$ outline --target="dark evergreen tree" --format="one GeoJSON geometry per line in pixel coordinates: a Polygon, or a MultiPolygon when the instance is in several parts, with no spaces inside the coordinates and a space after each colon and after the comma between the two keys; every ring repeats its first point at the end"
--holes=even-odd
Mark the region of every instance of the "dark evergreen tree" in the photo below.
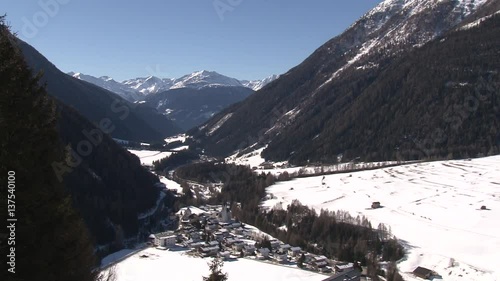
{"type": "MultiPolygon", "coordinates": [[[[11,247],[15,247],[15,274],[2,269],[2,274],[9,274],[1,280],[62,280],[87,281],[96,279],[96,274],[93,270],[95,263],[92,245],[83,221],[72,205],[72,200],[65,191],[63,183],[59,181],[52,168],[52,163],[60,161],[65,157],[55,128],[56,120],[54,102],[48,97],[44,87],[39,85],[39,76],[34,77],[24,61],[17,46],[17,39],[10,33],[3,16],[0,20],[0,148],[1,182],[6,184],[8,171],[15,171],[15,217],[17,221],[15,225],[16,241],[11,247]]],[[[2,238],[0,245],[4,259],[6,239],[2,238]]],[[[6,189],[2,185],[1,198],[7,198],[6,189]]],[[[2,220],[6,221],[6,212],[2,211],[2,220]]],[[[1,205],[5,204],[7,200],[1,200],[1,205]]]]}
{"type": "Polygon", "coordinates": [[[303,268],[304,265],[303,265],[305,261],[305,256],[303,252],[297,262],[297,265],[299,268],[303,268]]]}
{"type": "Polygon", "coordinates": [[[210,271],[210,275],[207,277],[203,277],[203,281],[227,281],[228,277],[227,273],[222,273],[223,262],[220,258],[215,258],[209,265],[210,271]]]}

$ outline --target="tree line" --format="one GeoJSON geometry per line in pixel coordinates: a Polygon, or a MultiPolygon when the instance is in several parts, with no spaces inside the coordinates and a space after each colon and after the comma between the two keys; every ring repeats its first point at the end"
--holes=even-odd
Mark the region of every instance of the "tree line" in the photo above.
{"type": "Polygon", "coordinates": [[[241,221],[253,225],[279,239],[292,245],[296,245],[311,252],[324,255],[346,261],[358,261],[365,265],[369,263],[368,254],[372,253],[386,261],[396,261],[404,256],[404,249],[392,235],[389,227],[382,224],[375,229],[365,216],[352,217],[348,212],[339,210],[335,212],[327,210],[316,211],[296,201],[284,208],[278,206],[269,210],[262,209],[260,205],[266,194],[266,187],[275,183],[276,178],[269,173],[256,174],[248,167],[231,164],[215,163],[198,163],[184,166],[176,170],[176,174],[183,178],[200,182],[223,182],[222,191],[207,201],[201,203],[220,204],[227,202],[240,203],[232,205],[233,214],[241,221]],[[281,227],[286,226],[286,231],[281,227]]]}

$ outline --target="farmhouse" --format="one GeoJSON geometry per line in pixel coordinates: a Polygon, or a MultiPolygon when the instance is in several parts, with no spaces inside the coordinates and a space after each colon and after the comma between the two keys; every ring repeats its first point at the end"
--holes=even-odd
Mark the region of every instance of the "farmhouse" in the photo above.
{"type": "Polygon", "coordinates": [[[352,263],[337,263],[334,267],[336,273],[349,271],[354,268],[354,264],[352,263]]]}
{"type": "Polygon", "coordinates": [[[270,162],[264,162],[262,163],[258,166],[262,169],[274,169],[274,164],[270,162]]]}
{"type": "Polygon", "coordinates": [[[286,263],[288,261],[288,257],[286,253],[287,252],[280,252],[282,251],[275,253],[273,256],[274,260],[279,263],[286,263]]]}
{"type": "Polygon", "coordinates": [[[270,243],[272,249],[275,250],[279,249],[280,246],[280,242],[276,240],[271,240],[270,243]]]}
{"type": "Polygon", "coordinates": [[[219,252],[218,255],[219,257],[225,259],[229,259],[230,257],[230,252],[226,251],[222,251],[224,252],[219,252]]]}
{"type": "Polygon", "coordinates": [[[360,281],[361,279],[361,273],[359,270],[352,268],[352,269],[342,272],[338,273],[327,278],[322,281],[360,281]]]}
{"type": "Polygon", "coordinates": [[[217,255],[219,251],[219,247],[217,246],[213,246],[209,247],[202,247],[199,249],[201,253],[204,257],[215,256],[217,255]]]}
{"type": "Polygon", "coordinates": [[[256,249],[255,246],[251,245],[247,245],[249,244],[245,245],[243,249],[244,251],[245,256],[252,255],[254,254],[256,249]]]}
{"type": "Polygon", "coordinates": [[[197,242],[193,243],[190,243],[186,246],[189,246],[189,248],[194,249],[198,249],[205,246],[205,243],[203,242],[197,242]]]}
{"type": "Polygon", "coordinates": [[[240,241],[236,242],[232,245],[233,252],[234,251],[240,251],[244,248],[245,244],[244,242],[240,241]]]}
{"type": "MultiPolygon", "coordinates": [[[[312,256],[310,259],[309,263],[309,267],[319,271],[321,271],[329,264],[327,258],[324,256],[312,256]]],[[[306,258],[307,260],[307,257],[306,258]]]]}
{"type": "Polygon", "coordinates": [[[289,244],[284,244],[282,245],[281,245],[279,250],[281,251],[285,251],[285,252],[289,250],[291,247],[289,244]]]}
{"type": "Polygon", "coordinates": [[[257,250],[257,258],[260,259],[265,259],[269,257],[270,250],[267,248],[261,248],[257,250]]]}
{"type": "Polygon", "coordinates": [[[207,243],[210,247],[219,246],[219,242],[217,241],[211,241],[207,243]]]}
{"type": "Polygon", "coordinates": [[[433,273],[431,270],[423,267],[418,266],[413,272],[414,275],[423,279],[430,279],[433,273]]]}

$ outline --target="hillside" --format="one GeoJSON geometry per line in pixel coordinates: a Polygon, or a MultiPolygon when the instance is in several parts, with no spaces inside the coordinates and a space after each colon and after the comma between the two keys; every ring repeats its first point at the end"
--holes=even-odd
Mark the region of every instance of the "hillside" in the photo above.
{"type": "MultiPolygon", "coordinates": [[[[38,167],[45,161],[50,168],[44,178],[55,177],[58,182],[62,182],[67,192],[71,197],[73,204],[83,218],[90,232],[91,242],[95,245],[104,245],[118,242],[116,237],[135,238],[145,226],[138,220],[138,215],[149,210],[155,206],[161,191],[155,186],[160,180],[144,168],[137,157],[131,154],[113,141],[111,137],[99,131],[95,125],[74,109],[53,98],[49,98],[49,102],[53,102],[57,105],[50,109],[54,115],[54,125],[57,132],[56,139],[61,146],[61,155],[64,147],[64,153],[59,160],[39,158],[34,154],[30,160],[38,167]]],[[[37,147],[42,150],[53,143],[35,138],[31,139],[26,132],[30,128],[20,125],[16,130],[17,153],[20,155],[29,150],[27,145],[31,142],[35,142],[37,147]]],[[[19,103],[16,99],[8,96],[12,92],[2,92],[3,105],[12,105],[14,111],[18,112],[24,116],[30,116],[32,109],[19,107],[24,103],[19,103]],[[26,114],[27,109],[30,114],[26,114]]],[[[0,40],[5,41],[5,35],[3,29],[0,40]]],[[[41,119],[45,122],[53,122],[49,119],[41,119]]],[[[114,247],[120,247],[119,243],[114,243],[114,247]]],[[[65,80],[70,84],[74,80],[65,80]]],[[[9,158],[7,163],[15,160],[9,158]]],[[[1,140],[9,140],[6,136],[1,140]]],[[[23,174],[27,179],[30,175],[23,174]]]]}
{"type": "Polygon", "coordinates": [[[205,122],[214,115],[229,106],[235,103],[243,100],[254,93],[251,89],[240,86],[223,86],[219,87],[204,87],[199,89],[193,88],[182,88],[174,89],[152,95],[147,96],[145,100],[145,104],[158,110],[163,113],[176,123],[177,126],[185,130],[188,130],[205,122]]]}
{"type": "Polygon", "coordinates": [[[497,0],[483,1],[398,1],[386,0],[356,22],[342,34],[327,42],[302,63],[243,102],[228,108],[198,128],[190,131],[208,153],[219,156],[227,156],[235,151],[251,150],[269,144],[262,154],[267,160],[289,160],[293,163],[322,162],[336,162],[338,155],[344,155],[345,161],[359,157],[365,160],[414,159],[438,157],[465,157],[498,152],[498,76],[498,17],[492,17],[473,29],[454,30],[463,20],[477,17],[476,13],[491,14],[497,0]]]}
{"type": "Polygon", "coordinates": [[[82,281],[96,281],[94,249],[86,227],[79,213],[71,203],[71,199],[63,184],[53,172],[52,163],[63,160],[65,156],[56,129],[55,103],[48,95],[43,86],[39,86],[39,76],[34,77],[24,61],[21,53],[16,47],[15,38],[10,32],[4,16],[0,16],[0,82],[2,86],[0,90],[0,161],[1,179],[3,183],[0,194],[4,199],[0,204],[2,211],[2,220],[6,222],[4,231],[0,237],[0,249],[3,254],[2,261],[4,265],[1,279],[6,281],[45,280],[63,281],[67,280],[82,281]]]}
{"type": "Polygon", "coordinates": [[[95,123],[98,123],[105,118],[109,118],[115,127],[111,135],[116,138],[137,141],[159,141],[167,137],[181,132],[170,120],[153,109],[143,105],[135,105],[127,101],[115,94],[92,84],[72,77],[63,73],[31,46],[19,40],[19,45],[22,50],[28,65],[36,72],[42,71],[44,75],[42,81],[47,84],[47,90],[49,94],[65,104],[74,108],[86,118],[95,123]]]}
{"type": "Polygon", "coordinates": [[[154,185],[159,182],[158,178],[143,167],[138,158],[127,151],[105,134],[100,137],[96,132],[96,127],[72,108],[59,104],[58,110],[59,114],[58,129],[62,144],[72,149],[71,158],[64,163],[60,162],[57,165],[57,170],[63,176],[66,187],[70,192],[76,208],[81,212],[91,232],[96,244],[102,245],[119,242],[116,235],[121,235],[125,238],[135,238],[145,226],[138,220],[138,215],[147,211],[154,207],[161,191],[154,185]],[[89,155],[81,154],[83,142],[92,143],[89,155]]]}

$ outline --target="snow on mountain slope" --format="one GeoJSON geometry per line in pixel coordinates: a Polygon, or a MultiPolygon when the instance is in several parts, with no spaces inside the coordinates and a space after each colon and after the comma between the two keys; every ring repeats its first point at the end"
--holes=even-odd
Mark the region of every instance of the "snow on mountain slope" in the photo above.
{"type": "Polygon", "coordinates": [[[496,15],[500,14],[500,11],[497,11],[492,14],[482,17],[470,23],[465,24],[459,28],[462,30],[465,30],[470,29],[476,27],[480,25],[485,21],[490,18],[496,15]]]}
{"type": "Polygon", "coordinates": [[[364,40],[354,44],[345,54],[348,59],[344,65],[331,74],[318,89],[329,83],[350,67],[355,65],[357,69],[371,67],[370,54],[376,51],[384,50],[385,54],[389,56],[399,53],[398,49],[421,46],[458,24],[466,17],[490,0],[385,0],[366,14],[346,31],[361,35],[364,40]]]}
{"type": "Polygon", "coordinates": [[[174,79],[166,78],[162,79],[154,76],[150,76],[145,78],[139,78],[126,80],[121,83],[139,92],[144,96],[151,94],[154,94],[160,92],[165,91],[171,88],[174,82],[174,79]]]}
{"type": "Polygon", "coordinates": [[[132,102],[142,98],[138,92],[119,82],[118,82],[107,76],[103,76],[98,78],[93,76],[80,73],[69,72],[67,74],[76,78],[96,85],[100,87],[115,93],[128,100],[132,102]]]}
{"type": "MultiPolygon", "coordinates": [[[[363,119],[362,108],[369,108],[369,112],[377,111],[375,115],[384,116],[384,112],[377,112],[382,106],[371,108],[368,100],[377,101],[384,100],[399,103],[395,88],[385,94],[379,92],[377,86],[389,88],[391,79],[397,76],[389,70],[397,67],[396,62],[420,53],[416,50],[434,45],[426,43],[446,34],[457,35],[451,32],[467,17],[475,16],[485,5],[499,0],[484,0],[478,1],[460,0],[386,0],[367,13],[342,33],[322,45],[301,63],[273,82],[274,87],[265,87],[244,101],[218,114],[197,130],[189,133],[199,141],[209,154],[218,155],[226,157],[238,151],[243,151],[255,143],[247,139],[260,139],[259,146],[270,145],[263,152],[264,158],[276,161],[290,160],[296,164],[312,161],[332,161],[336,154],[346,152],[357,158],[359,150],[349,144],[356,134],[367,135],[366,132],[372,132],[372,128],[365,128],[365,133],[358,133],[359,123],[355,124],[355,119],[363,119]],[[232,114],[230,118],[224,121],[214,134],[210,132],[227,114],[232,114]],[[340,142],[334,142],[339,137],[344,139],[340,142]]],[[[375,126],[390,127],[390,122],[381,123],[382,118],[373,118],[375,126]]],[[[426,73],[423,64],[410,69],[416,73],[426,73]],[[423,67],[422,71],[416,69],[423,67]]],[[[439,47],[432,47],[432,53],[440,53],[439,47]]],[[[415,123],[410,130],[422,131],[415,123]]],[[[414,114],[408,109],[404,109],[407,117],[414,114]]],[[[401,104],[396,105],[388,104],[391,109],[399,108],[401,104]]],[[[398,85],[405,85],[405,80],[399,78],[398,85]]],[[[414,92],[426,98],[426,93],[414,92]]],[[[436,115],[435,121],[443,119],[436,115]]],[[[413,106],[406,102],[407,107],[413,106]]]]}
{"type": "Polygon", "coordinates": [[[280,75],[272,75],[268,77],[261,80],[250,80],[252,81],[246,80],[242,80],[240,81],[244,87],[250,88],[256,91],[260,90],[262,88],[273,81],[279,78],[280,75]]]}
{"type": "Polygon", "coordinates": [[[145,96],[162,92],[172,89],[187,88],[200,89],[206,87],[216,87],[225,86],[246,87],[256,91],[278,78],[280,75],[273,75],[261,80],[239,80],[225,76],[213,71],[202,70],[177,78],[160,78],[153,76],[125,80],[120,83],[107,76],[97,77],[80,73],[69,72],[67,74],[111,91],[123,97],[132,102],[144,99],[145,96]]]}
{"type": "Polygon", "coordinates": [[[225,76],[213,71],[208,71],[204,70],[191,73],[175,80],[174,84],[170,89],[185,88],[194,88],[199,89],[205,87],[230,86],[243,86],[239,80],[225,76]]]}
{"type": "Polygon", "coordinates": [[[416,280],[410,273],[419,265],[436,271],[445,280],[500,280],[500,270],[497,265],[500,258],[500,155],[487,158],[420,163],[376,170],[332,175],[326,176],[325,181],[329,188],[322,187],[322,176],[298,179],[273,185],[266,190],[278,199],[264,201],[262,206],[271,208],[280,202],[285,206],[295,199],[316,209],[343,210],[349,211],[353,215],[366,215],[375,229],[380,222],[390,226],[393,234],[405,244],[408,255],[398,265],[406,280],[416,280]],[[383,207],[379,209],[370,209],[373,201],[379,201],[383,207]],[[486,209],[480,210],[483,205],[486,209]]]}

